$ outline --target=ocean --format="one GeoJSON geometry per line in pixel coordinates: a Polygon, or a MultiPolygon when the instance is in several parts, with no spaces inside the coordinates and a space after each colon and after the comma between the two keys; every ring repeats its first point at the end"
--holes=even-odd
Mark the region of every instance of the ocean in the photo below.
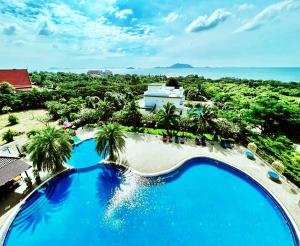
{"type": "MultiPolygon", "coordinates": [[[[150,75],[155,75],[178,76],[185,76],[195,74],[206,77],[206,78],[217,79],[227,77],[246,79],[269,80],[274,80],[286,82],[300,82],[300,67],[274,67],[270,68],[264,67],[203,67],[198,67],[196,68],[181,68],[177,69],[165,68],[137,68],[133,69],[119,68],[108,68],[115,74],[127,74],[150,75]]],[[[86,73],[89,69],[69,69],[49,69],[48,72],[65,72],[82,73],[86,73]]]]}

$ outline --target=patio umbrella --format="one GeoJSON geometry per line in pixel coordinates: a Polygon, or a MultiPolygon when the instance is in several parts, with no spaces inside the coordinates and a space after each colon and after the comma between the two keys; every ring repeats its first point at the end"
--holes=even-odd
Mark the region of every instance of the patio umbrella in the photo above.
{"type": "Polygon", "coordinates": [[[70,122],[66,121],[63,123],[63,128],[65,129],[71,127],[72,124],[70,122]]]}
{"type": "Polygon", "coordinates": [[[249,143],[247,147],[249,150],[255,154],[257,149],[257,145],[254,143],[249,143]]]}

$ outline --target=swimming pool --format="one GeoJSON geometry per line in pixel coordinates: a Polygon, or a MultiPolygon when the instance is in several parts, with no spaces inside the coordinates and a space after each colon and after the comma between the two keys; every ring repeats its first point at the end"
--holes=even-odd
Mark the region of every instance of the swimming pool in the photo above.
{"type": "Polygon", "coordinates": [[[94,165],[102,158],[96,153],[94,140],[88,140],[75,147],[70,163],[80,168],[63,174],[55,178],[36,192],[26,202],[14,220],[9,231],[5,242],[6,246],[19,245],[41,245],[45,246],[52,245],[190,245],[246,245],[296,245],[291,228],[286,218],[270,196],[266,193],[256,184],[244,175],[222,163],[206,158],[196,158],[189,161],[176,171],[171,174],[156,178],[142,178],[130,172],[113,166],[100,164],[94,165]]]}

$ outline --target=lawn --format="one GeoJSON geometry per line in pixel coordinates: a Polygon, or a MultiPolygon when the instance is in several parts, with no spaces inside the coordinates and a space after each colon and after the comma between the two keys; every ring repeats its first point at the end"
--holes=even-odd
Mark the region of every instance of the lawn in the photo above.
{"type": "MultiPolygon", "coordinates": [[[[11,126],[9,125],[8,118],[8,114],[6,114],[0,115],[0,146],[6,143],[2,140],[2,136],[4,132],[10,129],[14,130],[20,134],[20,135],[13,138],[19,142],[19,143],[23,143],[27,141],[27,138],[26,133],[33,129],[37,129],[41,128],[46,125],[40,120],[47,115],[47,110],[42,109],[38,109],[36,110],[30,110],[13,113],[15,115],[19,118],[19,123],[15,125],[11,126]]],[[[56,122],[51,122],[48,124],[53,125],[58,125],[58,124],[57,120],[56,122]]]]}

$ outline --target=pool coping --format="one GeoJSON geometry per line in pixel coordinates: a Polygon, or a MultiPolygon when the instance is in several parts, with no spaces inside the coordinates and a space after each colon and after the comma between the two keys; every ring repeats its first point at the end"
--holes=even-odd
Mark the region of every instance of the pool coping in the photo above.
{"type": "MultiPolygon", "coordinates": [[[[226,161],[220,159],[210,157],[203,155],[195,155],[185,158],[172,167],[166,170],[160,172],[150,173],[145,173],[138,171],[131,167],[125,165],[121,163],[114,163],[124,167],[128,169],[137,175],[148,178],[162,176],[169,174],[175,171],[188,162],[194,159],[201,158],[206,158],[214,161],[219,164],[215,164],[216,166],[221,164],[243,175],[244,177],[249,179],[263,191],[275,204],[284,218],[286,219],[289,224],[288,225],[293,235],[295,246],[300,246],[300,231],[298,226],[293,218],[287,209],[284,205],[272,191],[264,185],[260,183],[260,182],[245,171],[244,171],[239,168],[232,165],[226,161]]],[[[109,164],[108,161],[103,160],[102,162],[109,164]]]]}
{"type": "Polygon", "coordinates": [[[11,225],[13,221],[20,211],[20,210],[22,207],[26,202],[36,191],[56,177],[64,173],[74,170],[74,167],[72,167],[68,165],[66,165],[66,169],[60,171],[52,176],[51,176],[45,180],[31,191],[24,199],[13,208],[11,213],[8,217],[0,230],[0,246],[4,246],[5,241],[11,225]]]}
{"type": "MultiPolygon", "coordinates": [[[[250,174],[243,170],[229,163],[225,160],[221,158],[214,158],[204,155],[192,155],[179,161],[173,166],[170,168],[159,172],[147,173],[141,172],[132,167],[126,165],[121,163],[109,161],[104,159],[98,163],[110,164],[113,163],[128,169],[137,175],[144,177],[153,177],[162,176],[173,172],[182,166],[187,162],[193,159],[198,158],[206,158],[220,162],[225,165],[226,165],[242,174],[253,182],[261,188],[273,201],[276,205],[282,214],[288,221],[292,227],[290,229],[293,231],[294,237],[296,236],[297,243],[296,246],[300,246],[300,229],[294,219],[285,206],[280,200],[272,191],[259,181],[250,174]]],[[[89,137],[82,139],[83,140],[75,145],[77,146],[84,142],[95,138],[95,136],[89,136],[89,137]]]]}
{"type": "MultiPolygon", "coordinates": [[[[173,166],[170,168],[159,172],[149,173],[144,173],[137,170],[129,166],[125,165],[121,163],[108,161],[105,159],[101,160],[98,164],[115,164],[123,167],[142,177],[153,177],[162,176],[173,172],[185,164],[189,161],[193,159],[202,158],[206,158],[214,161],[228,167],[249,179],[263,191],[275,204],[280,211],[282,215],[287,221],[290,229],[293,235],[294,242],[296,246],[300,246],[300,231],[298,226],[293,218],[284,205],[273,192],[264,185],[260,183],[257,179],[253,177],[245,171],[241,170],[240,168],[236,167],[225,161],[220,158],[214,158],[204,155],[193,155],[179,161],[173,166]]],[[[18,204],[16,206],[13,210],[4,224],[0,231],[0,246],[4,246],[7,234],[12,223],[15,218],[19,212],[23,204],[27,201],[30,196],[45,184],[54,178],[63,173],[76,169],[68,164],[66,169],[50,177],[39,185],[18,204]]],[[[84,142],[96,138],[94,137],[89,137],[77,143],[72,146],[78,146],[84,142]]]]}

